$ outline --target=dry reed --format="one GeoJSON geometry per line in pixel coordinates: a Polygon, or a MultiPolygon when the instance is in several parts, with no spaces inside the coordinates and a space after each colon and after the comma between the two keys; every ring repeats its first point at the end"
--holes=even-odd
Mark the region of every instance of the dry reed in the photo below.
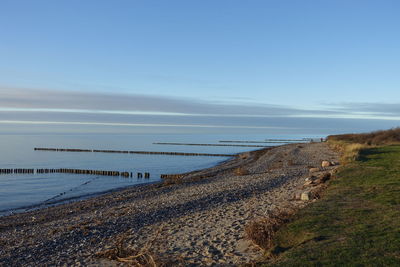
{"type": "Polygon", "coordinates": [[[235,175],[240,176],[248,175],[249,173],[250,172],[246,169],[242,167],[239,167],[235,169],[234,172],[235,175]]]}
{"type": "Polygon", "coordinates": [[[278,209],[272,212],[266,217],[261,218],[254,220],[248,224],[245,228],[246,235],[251,241],[262,249],[267,250],[271,249],[274,245],[274,240],[275,234],[278,230],[283,224],[287,223],[294,214],[294,210],[289,208],[282,209],[278,209]]]}

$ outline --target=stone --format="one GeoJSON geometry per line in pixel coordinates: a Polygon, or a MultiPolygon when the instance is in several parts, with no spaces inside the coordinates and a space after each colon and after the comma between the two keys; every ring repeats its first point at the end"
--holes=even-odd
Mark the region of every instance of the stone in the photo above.
{"type": "Polygon", "coordinates": [[[312,185],[314,181],[311,179],[309,178],[308,177],[303,185],[306,186],[312,185]]]}
{"type": "Polygon", "coordinates": [[[322,160],[321,166],[323,167],[327,167],[331,166],[331,162],[330,162],[326,160],[324,160],[323,162],[322,160]]]}
{"type": "Polygon", "coordinates": [[[324,173],[318,176],[318,180],[322,183],[323,183],[330,179],[331,178],[331,174],[329,171],[328,173],[324,173]]]}
{"type": "Polygon", "coordinates": [[[300,199],[304,201],[307,201],[311,200],[311,196],[312,197],[310,192],[308,191],[303,192],[301,193],[301,197],[300,199]]]}
{"type": "Polygon", "coordinates": [[[316,186],[314,187],[310,190],[309,191],[312,198],[313,199],[319,199],[320,197],[320,193],[327,187],[321,186],[316,186]]]}
{"type": "Polygon", "coordinates": [[[305,182],[314,181],[318,179],[318,177],[314,176],[313,174],[312,176],[305,178],[305,182]]]}
{"type": "Polygon", "coordinates": [[[309,171],[311,173],[320,171],[320,169],[318,168],[310,168],[309,171]]]}

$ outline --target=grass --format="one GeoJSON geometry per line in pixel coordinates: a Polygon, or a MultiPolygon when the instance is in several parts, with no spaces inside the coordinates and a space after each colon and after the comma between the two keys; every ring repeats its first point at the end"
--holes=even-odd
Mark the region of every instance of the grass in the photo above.
{"type": "Polygon", "coordinates": [[[275,235],[270,256],[260,266],[400,266],[400,145],[387,145],[389,146],[365,148],[361,150],[346,148],[356,153],[355,160],[351,161],[337,173],[336,178],[332,180],[322,199],[310,205],[297,213],[291,221],[280,228],[275,235]]]}

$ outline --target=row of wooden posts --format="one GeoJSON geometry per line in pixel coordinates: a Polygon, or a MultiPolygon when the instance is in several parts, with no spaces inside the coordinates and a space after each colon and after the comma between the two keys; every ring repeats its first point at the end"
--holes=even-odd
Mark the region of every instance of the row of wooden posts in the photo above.
{"type": "Polygon", "coordinates": [[[168,142],[156,142],[152,144],[161,145],[173,145],[192,146],[211,146],[230,147],[259,147],[261,148],[265,147],[269,147],[271,146],[261,145],[255,145],[231,144],[214,144],[196,143],[186,143],[168,142]]]}
{"type": "MultiPolygon", "coordinates": [[[[74,169],[65,168],[51,169],[46,168],[36,169],[26,169],[18,168],[16,169],[0,169],[0,174],[39,174],[58,173],[79,174],[94,175],[113,176],[132,177],[135,175],[131,172],[110,171],[98,170],[74,169]]],[[[159,178],[165,179],[178,178],[182,178],[184,174],[161,174],[159,178]]],[[[136,175],[137,178],[143,178],[147,179],[151,177],[149,172],[143,172],[145,173],[138,172],[136,175]]]]}
{"type": "Polygon", "coordinates": [[[35,169],[0,169],[0,174],[14,174],[12,173],[19,174],[30,174],[34,173],[35,169]]]}
{"type": "MultiPolygon", "coordinates": [[[[74,169],[63,168],[53,169],[23,169],[17,168],[19,169],[0,169],[0,174],[30,174],[57,173],[80,174],[92,175],[113,176],[120,176],[128,178],[129,177],[133,178],[133,173],[131,172],[110,171],[100,170],[96,170],[74,169]]],[[[150,178],[150,173],[147,172],[143,173],[139,172],[136,174],[137,178],[143,178],[147,179],[150,178]]]]}
{"type": "Polygon", "coordinates": [[[114,153],[135,154],[144,154],[161,155],[165,155],[186,156],[210,156],[225,157],[229,157],[236,156],[233,154],[222,154],[200,153],[195,153],[173,152],[168,152],[146,151],[137,151],[115,150],[98,150],[80,149],[76,149],[56,148],[34,148],[35,151],[46,151],[67,152],[87,152],[108,153],[114,153]]]}

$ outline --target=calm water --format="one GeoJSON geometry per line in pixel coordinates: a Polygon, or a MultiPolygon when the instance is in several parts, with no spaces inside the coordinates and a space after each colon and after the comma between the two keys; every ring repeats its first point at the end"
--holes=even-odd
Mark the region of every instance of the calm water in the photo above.
{"type": "Polygon", "coordinates": [[[0,135],[0,168],[65,168],[124,171],[133,172],[151,172],[151,179],[126,178],[91,175],[61,174],[16,174],[8,175],[0,174],[0,215],[8,214],[12,211],[22,211],[27,209],[40,207],[103,192],[114,189],[146,183],[160,181],[160,174],[179,173],[209,167],[227,159],[223,157],[197,157],[153,155],[57,152],[33,151],[33,147],[54,147],[125,150],[168,151],[210,153],[225,153],[229,154],[252,150],[258,148],[233,147],[152,145],[153,142],[217,143],[221,140],[263,140],[267,138],[298,138],[302,136],[234,135],[83,135],[0,135]]]}

